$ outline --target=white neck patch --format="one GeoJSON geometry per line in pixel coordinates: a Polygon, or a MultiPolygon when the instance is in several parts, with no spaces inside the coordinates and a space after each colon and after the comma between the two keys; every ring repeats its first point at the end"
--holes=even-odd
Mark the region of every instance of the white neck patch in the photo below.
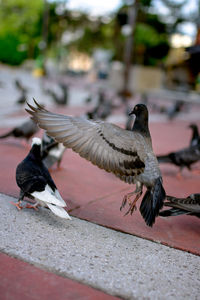
{"type": "Polygon", "coordinates": [[[41,145],[41,139],[37,137],[34,137],[32,140],[32,146],[35,145],[41,145]]]}

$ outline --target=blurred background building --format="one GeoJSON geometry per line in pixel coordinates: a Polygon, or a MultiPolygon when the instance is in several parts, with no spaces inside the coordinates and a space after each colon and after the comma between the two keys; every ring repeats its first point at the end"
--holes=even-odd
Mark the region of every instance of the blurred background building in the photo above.
{"type": "Polygon", "coordinates": [[[200,25],[199,21],[200,0],[117,0],[107,3],[103,1],[41,0],[30,1],[22,0],[0,0],[0,63],[31,68],[35,76],[49,76],[53,74],[88,75],[92,80],[105,79],[118,91],[137,92],[142,92],[146,90],[163,88],[176,89],[185,91],[190,90],[199,90],[200,78],[200,25]]]}

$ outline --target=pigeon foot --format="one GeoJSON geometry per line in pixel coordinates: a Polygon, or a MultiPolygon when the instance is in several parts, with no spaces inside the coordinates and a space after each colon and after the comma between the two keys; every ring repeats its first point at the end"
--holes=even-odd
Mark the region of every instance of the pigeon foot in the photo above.
{"type": "Polygon", "coordinates": [[[198,169],[194,169],[190,171],[195,175],[199,175],[200,174],[200,170],[198,169]]]}
{"type": "Polygon", "coordinates": [[[124,196],[121,207],[120,208],[120,212],[126,205],[126,204],[128,200],[129,208],[127,212],[126,212],[124,216],[128,215],[130,213],[132,215],[134,211],[135,210],[137,209],[136,204],[136,203],[142,194],[142,190],[138,191],[137,189],[133,192],[129,193],[124,196]],[[134,195],[136,194],[136,196],[133,200],[132,202],[130,199],[133,195],[134,195]]]}
{"type": "Polygon", "coordinates": [[[128,198],[129,204],[129,208],[127,212],[126,212],[124,216],[128,215],[130,213],[132,215],[134,211],[135,210],[137,209],[136,204],[136,203],[140,197],[142,193],[142,191],[138,193],[137,194],[133,201],[131,202],[129,198],[132,196],[130,195],[131,196],[127,195],[126,195],[128,198]]]}
{"type": "Polygon", "coordinates": [[[21,201],[16,202],[18,203],[10,202],[10,203],[15,206],[16,206],[18,210],[24,209],[22,208],[24,207],[20,205],[21,203],[21,201]]]}
{"type": "Polygon", "coordinates": [[[32,208],[37,211],[38,211],[38,206],[37,208],[38,203],[33,204],[33,205],[28,203],[27,205],[26,203],[26,208],[32,208]]]}
{"type": "Polygon", "coordinates": [[[182,180],[183,178],[182,172],[180,171],[176,174],[176,178],[179,180],[182,180]]]}

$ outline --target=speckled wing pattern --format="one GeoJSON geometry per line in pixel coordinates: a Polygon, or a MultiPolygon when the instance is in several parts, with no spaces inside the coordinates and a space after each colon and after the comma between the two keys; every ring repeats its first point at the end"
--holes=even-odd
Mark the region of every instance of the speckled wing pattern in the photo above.
{"type": "Polygon", "coordinates": [[[116,176],[129,183],[134,183],[136,176],[144,172],[145,164],[149,151],[152,151],[145,141],[145,139],[138,133],[130,132],[112,124],[100,121],[93,121],[78,117],[67,116],[54,113],[48,111],[41,106],[35,101],[36,107],[28,104],[31,110],[26,109],[32,116],[33,119],[38,123],[40,127],[46,130],[48,135],[52,136],[59,142],[63,143],[67,148],[71,148],[81,156],[90,161],[95,165],[107,171],[115,174],[116,176]]]}
{"type": "Polygon", "coordinates": [[[199,213],[200,215],[200,194],[192,194],[186,198],[178,198],[170,196],[168,196],[166,197],[168,201],[168,202],[165,203],[165,206],[171,206],[169,207],[179,208],[192,213],[199,213]]]}

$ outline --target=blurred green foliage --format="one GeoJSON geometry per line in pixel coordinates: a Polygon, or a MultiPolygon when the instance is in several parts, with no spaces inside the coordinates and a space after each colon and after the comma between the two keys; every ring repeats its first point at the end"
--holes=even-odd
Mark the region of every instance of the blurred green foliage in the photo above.
{"type": "Polygon", "coordinates": [[[135,34],[135,52],[134,59],[135,61],[145,65],[156,65],[158,61],[159,61],[165,58],[169,50],[169,45],[167,35],[163,32],[164,33],[159,33],[156,29],[156,27],[152,27],[151,25],[143,23],[138,23],[136,27],[135,34]]]}
{"type": "Polygon", "coordinates": [[[14,65],[20,64],[23,60],[27,58],[27,54],[26,51],[19,51],[17,50],[21,43],[17,35],[16,35],[11,32],[6,32],[5,34],[1,34],[0,37],[0,61],[4,63],[8,63],[14,65]]]}
{"type": "MultiPolygon", "coordinates": [[[[36,0],[32,1],[22,0],[8,0],[4,1],[0,1],[0,61],[14,65],[18,65],[26,59],[33,59],[42,54],[44,55],[44,48],[41,48],[41,40],[47,44],[46,54],[51,53],[58,55],[60,49],[66,48],[69,52],[72,48],[92,55],[95,48],[102,48],[112,50],[114,59],[123,60],[124,46],[125,38],[122,32],[117,15],[113,15],[107,22],[102,18],[93,19],[83,12],[79,12],[75,13],[68,10],[66,5],[67,1],[52,1],[36,0]],[[78,30],[81,31],[81,36],[65,44],[62,43],[63,33],[75,34],[78,30]],[[46,10],[46,18],[44,23],[45,13],[46,10]]],[[[167,32],[165,24],[160,21],[158,15],[150,13],[148,9],[151,5],[151,0],[141,0],[137,19],[137,23],[134,34],[134,54],[133,59],[135,63],[151,65],[155,65],[165,57],[169,49],[167,32]]],[[[126,14],[128,10],[128,6],[124,6],[118,11],[126,14]]]]}
{"type": "MultiPolygon", "coordinates": [[[[167,29],[167,25],[161,21],[160,17],[156,14],[151,12],[151,0],[140,0],[138,10],[135,29],[134,32],[134,39],[133,46],[134,44],[133,59],[133,63],[137,64],[148,65],[157,65],[163,63],[168,53],[169,49],[169,41],[167,29]]],[[[124,39],[121,32],[121,25],[119,21],[120,20],[116,20],[118,24],[116,27],[115,34],[116,38],[115,45],[117,49],[117,52],[115,52],[116,59],[122,60],[123,51],[124,39]]],[[[117,14],[127,14],[128,10],[128,6],[122,6],[117,14]]]]}
{"type": "Polygon", "coordinates": [[[41,34],[41,14],[43,6],[43,0],[26,1],[28,0],[7,0],[0,2],[0,61],[11,64],[16,65],[21,63],[25,58],[30,57],[34,57],[36,54],[36,47],[40,38],[41,34]]]}

